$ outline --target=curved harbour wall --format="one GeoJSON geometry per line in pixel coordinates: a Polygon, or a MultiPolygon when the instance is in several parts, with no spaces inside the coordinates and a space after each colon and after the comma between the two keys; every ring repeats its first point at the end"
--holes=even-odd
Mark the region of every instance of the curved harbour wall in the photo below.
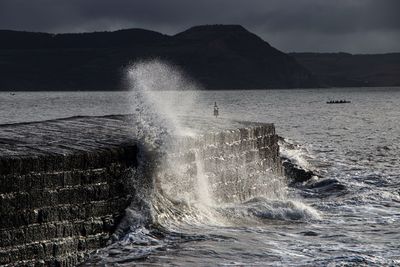
{"type": "MultiPolygon", "coordinates": [[[[130,116],[107,116],[105,117],[80,117],[42,122],[0,126],[0,265],[75,266],[91,252],[106,245],[135,194],[135,189],[130,183],[136,179],[135,170],[141,164],[137,157],[143,152],[133,135],[134,127],[130,116]]],[[[181,140],[179,152],[171,157],[185,157],[189,166],[196,159],[190,154],[194,147],[203,159],[205,172],[214,173],[214,177],[235,177],[229,168],[219,168],[218,162],[222,160],[229,161],[232,167],[242,162],[256,165],[263,170],[279,175],[283,175],[282,161],[279,155],[278,137],[272,124],[243,124],[240,129],[230,130],[223,130],[217,133],[207,133],[196,138],[186,138],[181,140]]],[[[225,179],[223,185],[229,185],[225,179]]]]}

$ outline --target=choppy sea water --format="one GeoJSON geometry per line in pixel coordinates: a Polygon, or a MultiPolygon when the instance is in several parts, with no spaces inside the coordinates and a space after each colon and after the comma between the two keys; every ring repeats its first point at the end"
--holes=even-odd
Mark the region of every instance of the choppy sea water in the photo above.
{"type": "MultiPolygon", "coordinates": [[[[232,212],[243,217],[233,223],[225,223],[203,220],[176,225],[163,225],[159,230],[137,227],[115,246],[99,251],[88,264],[101,264],[113,266],[153,265],[205,266],[226,265],[337,266],[400,266],[400,104],[400,88],[342,88],[338,89],[235,91],[199,91],[189,110],[185,102],[176,103],[176,109],[196,123],[196,119],[219,120],[212,117],[212,108],[215,100],[220,108],[220,118],[276,123],[277,133],[294,145],[282,152],[296,160],[302,165],[316,171],[326,178],[336,179],[343,187],[323,186],[314,189],[300,186],[288,189],[290,198],[285,202],[259,198],[246,203],[237,203],[216,210],[221,213],[232,212]],[[327,105],[326,100],[343,99],[352,100],[351,104],[327,105]],[[284,216],[278,216],[276,210],[283,211],[284,216]],[[248,218],[256,214],[255,218],[248,218]]],[[[135,113],[135,103],[130,92],[18,92],[14,94],[2,92],[0,96],[1,109],[0,123],[10,123],[50,119],[80,115],[99,115],[135,113]]],[[[176,98],[177,92],[159,92],[160,99],[176,98]]],[[[193,92],[181,92],[177,93],[190,96],[193,92]]]]}

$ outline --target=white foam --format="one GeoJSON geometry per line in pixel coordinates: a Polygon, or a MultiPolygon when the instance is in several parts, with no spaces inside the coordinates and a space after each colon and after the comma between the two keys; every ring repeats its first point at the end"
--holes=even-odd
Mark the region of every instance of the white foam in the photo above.
{"type": "MultiPolygon", "coordinates": [[[[129,68],[128,76],[136,96],[132,104],[134,110],[138,113],[142,139],[148,145],[161,152],[163,156],[158,164],[155,175],[157,192],[151,200],[155,213],[156,220],[165,225],[175,226],[181,222],[189,224],[224,224],[226,219],[220,208],[232,203],[234,212],[244,212],[252,217],[276,219],[293,219],[314,218],[318,217],[316,212],[300,202],[288,199],[287,194],[287,186],[284,178],[273,174],[263,168],[261,164],[255,164],[261,160],[256,158],[250,163],[242,159],[230,163],[218,152],[211,157],[219,160],[218,168],[226,175],[235,170],[234,177],[222,177],[231,181],[228,186],[214,186],[219,180],[218,173],[206,172],[204,166],[205,160],[199,148],[193,147],[186,151],[188,159],[170,156],[179,153],[178,139],[184,136],[196,137],[194,132],[183,127],[180,116],[192,108],[197,96],[196,87],[180,70],[164,62],[156,61],[138,62],[129,68]],[[237,200],[242,202],[258,197],[264,197],[262,201],[237,204],[237,200]],[[192,90],[190,94],[180,94],[179,92],[187,89],[192,90]],[[163,97],[162,90],[169,90],[168,97],[163,97]],[[193,167],[194,163],[195,174],[193,177],[193,167]],[[191,163],[193,153],[195,160],[191,163]]],[[[288,156],[293,151],[287,151],[288,156]]],[[[300,155],[297,160],[301,160],[300,155]]]]}

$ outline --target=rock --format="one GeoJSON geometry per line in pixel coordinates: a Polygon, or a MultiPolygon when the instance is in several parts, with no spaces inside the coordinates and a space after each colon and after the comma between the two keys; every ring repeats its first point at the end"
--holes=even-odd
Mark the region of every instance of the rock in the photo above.
{"type": "Polygon", "coordinates": [[[291,180],[291,183],[301,183],[309,180],[315,175],[314,172],[310,171],[311,170],[306,170],[297,165],[293,163],[288,159],[287,158],[283,158],[283,162],[282,164],[284,169],[284,173],[286,177],[290,180],[291,180]]]}

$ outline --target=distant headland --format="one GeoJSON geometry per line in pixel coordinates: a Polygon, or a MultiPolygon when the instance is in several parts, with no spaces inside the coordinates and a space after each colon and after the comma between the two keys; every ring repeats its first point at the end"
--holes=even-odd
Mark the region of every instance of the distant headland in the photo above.
{"type": "Polygon", "coordinates": [[[202,85],[204,89],[249,89],[339,87],[354,86],[400,86],[400,53],[373,55],[354,55],[343,53],[284,53],[273,47],[259,37],[239,25],[205,25],[194,27],[172,36],[144,29],[129,29],[110,32],[77,33],[69,34],[53,34],[4,30],[0,30],[0,91],[32,90],[124,90],[128,87],[125,81],[125,68],[136,61],[157,58],[177,65],[202,85]]]}

